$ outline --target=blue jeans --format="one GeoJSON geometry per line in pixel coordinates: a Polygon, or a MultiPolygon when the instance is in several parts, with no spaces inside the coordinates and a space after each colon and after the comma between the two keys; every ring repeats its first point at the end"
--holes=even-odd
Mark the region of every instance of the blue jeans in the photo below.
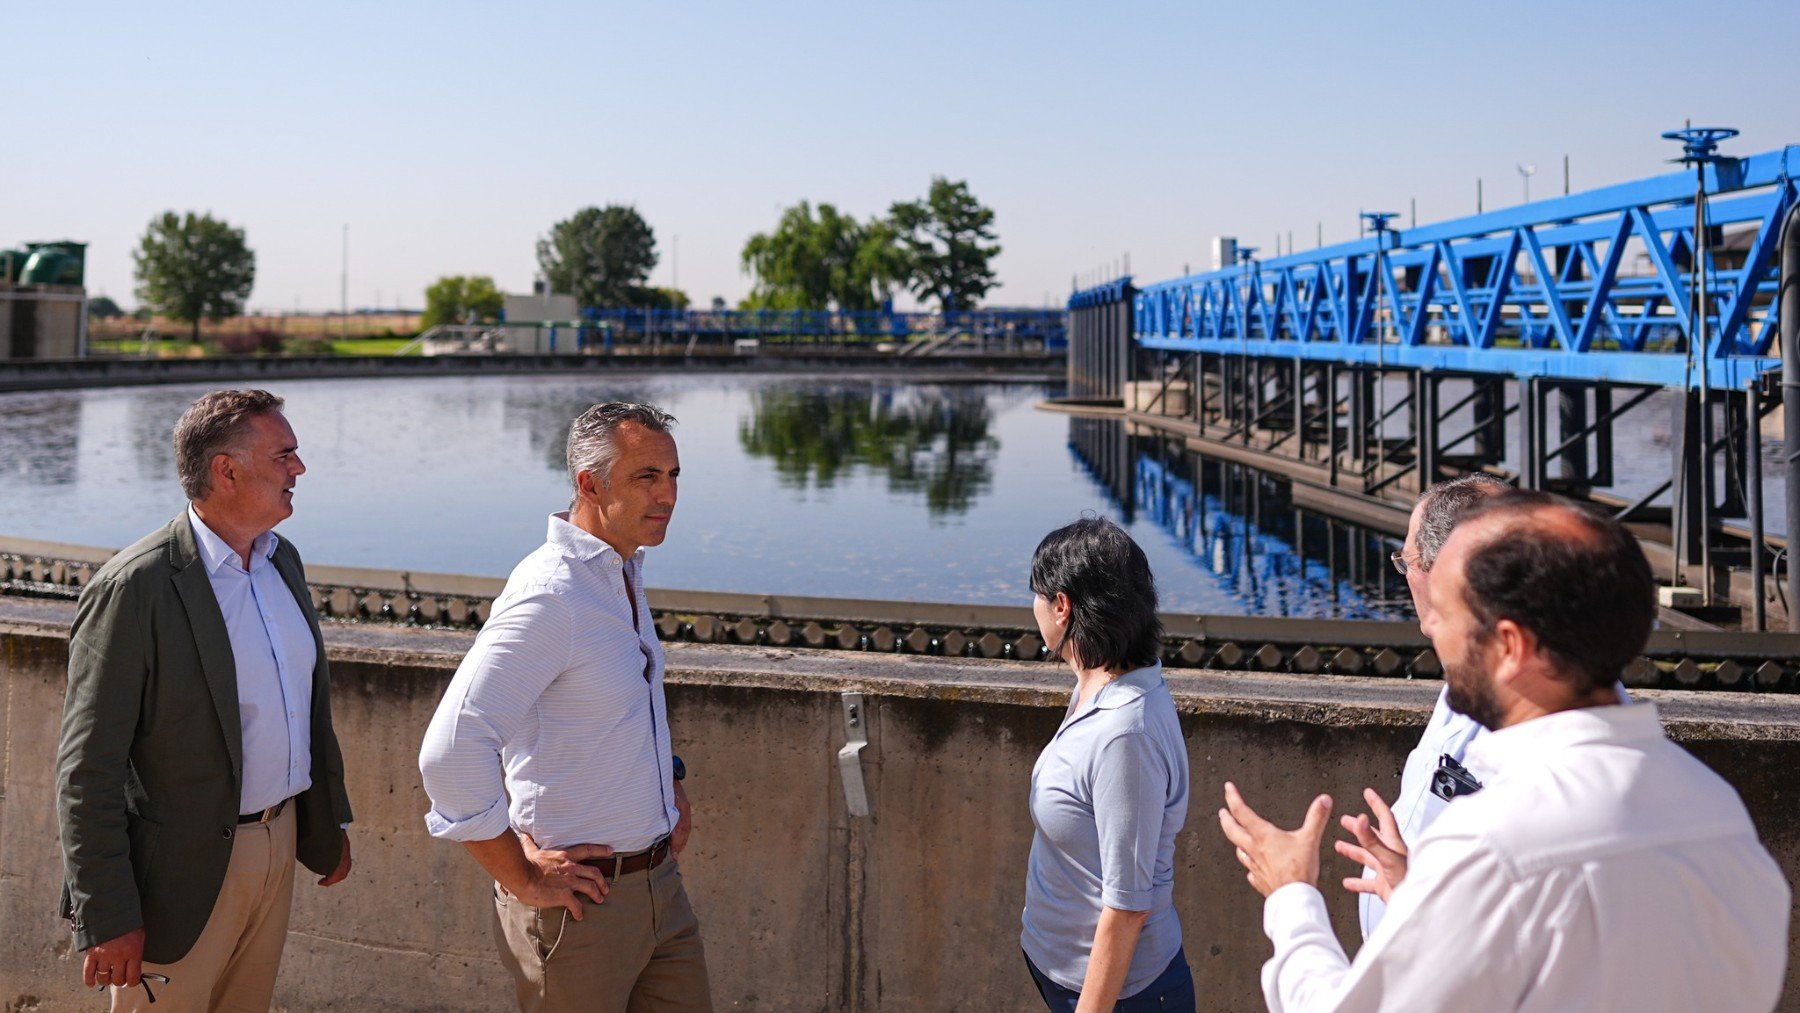
{"type": "MultiPolygon", "coordinates": [[[[1117,1013],[1194,1013],[1196,1006],[1195,989],[1190,969],[1183,950],[1179,950],[1165,970],[1145,988],[1130,996],[1120,999],[1113,1008],[1117,1013]]],[[[1041,996],[1052,1013],[1073,1013],[1080,998],[1079,992],[1065,988],[1050,980],[1026,957],[1026,963],[1041,996]]]]}

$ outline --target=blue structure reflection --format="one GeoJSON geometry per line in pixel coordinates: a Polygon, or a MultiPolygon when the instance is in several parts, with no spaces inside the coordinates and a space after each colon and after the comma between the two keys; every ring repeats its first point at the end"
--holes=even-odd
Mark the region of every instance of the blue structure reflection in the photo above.
{"type": "Polygon", "coordinates": [[[1272,476],[1237,464],[1209,460],[1186,449],[1180,441],[1159,436],[1132,436],[1120,421],[1072,418],[1069,448],[1095,483],[1103,487],[1125,523],[1141,538],[1154,528],[1173,540],[1196,567],[1209,574],[1252,615],[1395,619],[1414,615],[1404,584],[1388,563],[1388,554],[1399,547],[1398,538],[1293,505],[1288,485],[1272,476]]]}

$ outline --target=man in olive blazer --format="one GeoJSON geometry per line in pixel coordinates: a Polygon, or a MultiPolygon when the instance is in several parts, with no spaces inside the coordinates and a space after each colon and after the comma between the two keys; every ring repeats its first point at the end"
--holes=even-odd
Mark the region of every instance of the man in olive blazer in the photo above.
{"type": "Polygon", "coordinates": [[[179,1009],[268,1004],[291,900],[292,860],[259,879],[286,883],[240,905],[226,874],[241,875],[242,850],[256,834],[262,862],[290,853],[330,885],[348,873],[350,808],[330,712],[326,656],[298,553],[268,530],[290,513],[294,480],[304,471],[278,398],[261,391],[222,391],[196,401],[176,428],[176,450],[191,509],[107,562],[85,587],[71,632],[68,686],[58,760],[58,797],[65,870],[63,915],[71,920],[77,946],[86,951],[84,982],[112,986],[115,1010],[144,1001],[138,975],[152,964],[174,982],[157,986],[158,999],[179,1009]],[[293,784],[305,787],[258,812],[243,813],[247,748],[278,796],[293,784]],[[256,693],[274,693],[276,742],[270,742],[268,716],[252,702],[256,693]],[[243,682],[240,660],[268,671],[262,683],[243,682]],[[242,586],[222,610],[217,588],[242,586]],[[245,742],[245,729],[256,729],[259,741],[245,742]],[[263,966],[245,979],[244,966],[263,966]]]}

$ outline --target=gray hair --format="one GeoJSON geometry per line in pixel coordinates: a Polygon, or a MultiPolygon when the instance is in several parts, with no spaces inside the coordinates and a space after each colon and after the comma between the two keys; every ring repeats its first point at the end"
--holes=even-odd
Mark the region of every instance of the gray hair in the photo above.
{"type": "Polygon", "coordinates": [[[1418,565],[1422,570],[1429,571],[1439,553],[1448,540],[1456,524],[1475,506],[1490,497],[1511,489],[1510,485],[1502,480],[1484,473],[1474,473],[1431,486],[1422,495],[1420,501],[1423,507],[1417,538],[1418,565]]]}
{"type": "Polygon", "coordinates": [[[251,419],[255,416],[280,412],[284,404],[283,399],[264,389],[212,391],[202,396],[184,411],[173,430],[174,446],[178,476],[184,493],[191,502],[201,502],[212,492],[211,463],[215,456],[236,449],[248,431],[251,419]]]}
{"type": "Polygon", "coordinates": [[[594,405],[580,415],[571,426],[566,447],[568,473],[572,485],[578,485],[578,474],[584,471],[594,473],[602,485],[608,484],[610,471],[619,456],[615,437],[620,424],[635,423],[655,432],[668,433],[676,421],[672,415],[652,405],[623,402],[608,402],[594,405]]]}

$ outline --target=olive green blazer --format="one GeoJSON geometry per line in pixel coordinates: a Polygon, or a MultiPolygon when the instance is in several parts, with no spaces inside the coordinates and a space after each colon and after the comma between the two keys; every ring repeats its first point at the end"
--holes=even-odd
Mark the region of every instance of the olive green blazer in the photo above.
{"type": "MultiPolygon", "coordinates": [[[[68,682],[57,763],[59,816],[65,875],[61,916],[71,919],[77,947],[84,949],[140,927],[146,929],[145,961],[174,963],[192,948],[212,912],[231,854],[240,798],[243,753],[235,665],[224,622],[185,511],[166,526],[116,555],[93,576],[81,594],[70,636],[68,682]]],[[[284,538],[271,559],[305,613],[317,646],[311,701],[311,787],[296,799],[298,860],[323,876],[341,861],[340,825],[351,820],[340,752],[330,719],[328,663],[298,554],[284,538]]]]}

